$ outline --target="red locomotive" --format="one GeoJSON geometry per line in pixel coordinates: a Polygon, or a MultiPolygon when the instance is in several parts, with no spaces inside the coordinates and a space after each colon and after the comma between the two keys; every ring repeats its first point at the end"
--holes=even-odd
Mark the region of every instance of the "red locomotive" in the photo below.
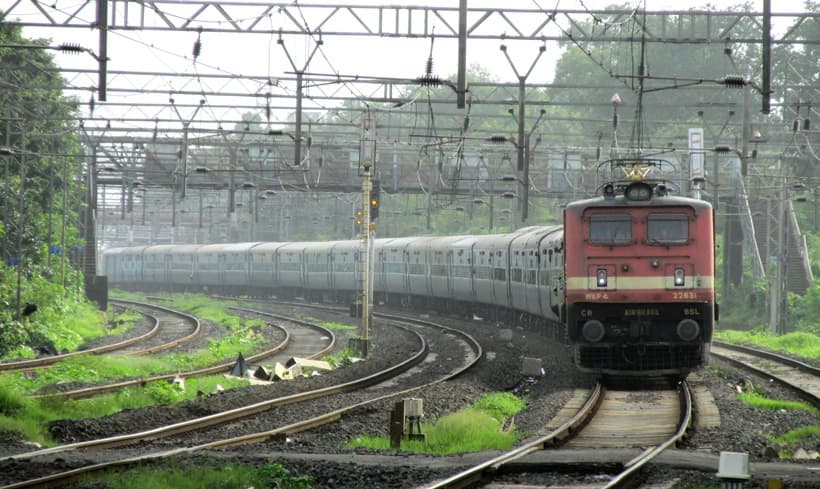
{"type": "Polygon", "coordinates": [[[669,181],[661,176],[668,161],[657,159],[637,158],[606,161],[608,181],[600,187],[601,196],[569,204],[564,212],[565,266],[565,318],[569,340],[574,346],[575,362],[580,370],[606,375],[683,376],[704,364],[718,312],[714,275],[714,219],[712,206],[704,200],[671,195],[669,181]]]}

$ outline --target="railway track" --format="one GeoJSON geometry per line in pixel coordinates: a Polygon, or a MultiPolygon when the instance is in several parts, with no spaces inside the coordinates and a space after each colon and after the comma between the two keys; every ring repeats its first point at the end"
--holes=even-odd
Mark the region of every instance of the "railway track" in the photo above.
{"type": "MultiPolygon", "coordinates": [[[[92,348],[85,349],[27,360],[0,363],[0,371],[26,371],[48,366],[55,364],[66,359],[82,355],[97,355],[105,353],[118,352],[125,354],[137,355],[148,354],[172,348],[195,337],[201,327],[197,319],[192,316],[166,308],[158,309],[156,315],[141,311],[137,311],[150,319],[152,324],[147,332],[121,341],[92,348]],[[183,319],[190,321],[190,325],[186,327],[179,321],[183,319]],[[184,331],[180,337],[179,329],[184,331]]],[[[111,299],[112,303],[131,308],[141,305],[132,301],[126,301],[111,299]]]]}
{"type": "Polygon", "coordinates": [[[10,463],[24,462],[29,466],[38,465],[42,460],[47,467],[55,457],[63,461],[77,457],[79,467],[9,484],[3,487],[50,487],[73,480],[82,474],[196,451],[251,443],[276,442],[283,437],[338,420],[344,414],[356,409],[365,408],[455,377],[471,367],[482,357],[482,347],[469,335],[433,323],[392,317],[391,321],[405,321],[415,324],[411,328],[438,328],[440,336],[434,342],[441,343],[445,338],[460,342],[470,353],[459,361],[450,362],[446,373],[442,373],[440,368],[430,377],[419,373],[446,362],[425,360],[430,352],[429,344],[420,333],[407,331],[418,339],[418,348],[415,354],[401,363],[346,383],[277,398],[236,409],[144,432],[69,445],[16,455],[6,461],[10,463]],[[222,427],[205,437],[185,435],[185,440],[153,442],[146,444],[146,440],[157,440],[218,425],[222,427]],[[89,465],[82,455],[86,449],[95,449],[95,459],[107,459],[100,463],[89,465]],[[277,409],[276,416],[258,414],[293,403],[301,403],[297,409],[277,409]],[[141,442],[137,449],[100,450],[141,442]],[[267,429],[249,429],[260,426],[262,422],[275,425],[267,429]],[[238,428],[249,419],[254,419],[244,428],[238,428]],[[138,452],[140,456],[126,456],[138,452]],[[319,402],[308,402],[320,398],[319,402]]]}
{"type": "MultiPolygon", "coordinates": [[[[279,324],[271,324],[282,332],[283,340],[277,344],[258,353],[245,357],[246,362],[253,363],[264,361],[270,363],[281,362],[290,357],[296,357],[312,359],[319,358],[331,352],[335,348],[336,338],[332,331],[317,324],[267,312],[238,307],[228,307],[230,309],[277,321],[279,324]]],[[[178,377],[186,378],[216,374],[230,371],[234,364],[233,360],[215,365],[183,372],[178,372],[91,386],[32,396],[34,398],[45,398],[80,399],[111,392],[130,387],[142,386],[152,382],[173,380],[178,377]]],[[[139,303],[132,303],[144,308],[151,308],[153,304],[139,303]]]]}
{"type": "Polygon", "coordinates": [[[557,425],[549,433],[526,442],[513,450],[444,479],[425,485],[424,489],[445,489],[474,487],[504,472],[505,468],[535,452],[559,445],[569,448],[588,447],[641,447],[645,450],[638,456],[624,464],[619,472],[597,487],[610,488],[627,487],[635,482],[642,468],[665,450],[683,438],[692,421],[693,403],[689,387],[684,381],[678,391],[607,391],[599,383],[594,389],[575,397],[558,417],[557,425]]]}
{"type": "Polygon", "coordinates": [[[771,379],[788,388],[816,408],[820,410],[820,369],[786,356],[741,345],[736,345],[720,342],[713,342],[710,353],[711,356],[762,376],[771,379]]]}

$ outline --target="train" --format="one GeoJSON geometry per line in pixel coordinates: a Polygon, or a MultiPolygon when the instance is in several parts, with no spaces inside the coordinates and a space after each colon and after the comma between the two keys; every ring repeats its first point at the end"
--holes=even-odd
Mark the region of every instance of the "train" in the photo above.
{"type": "MultiPolygon", "coordinates": [[[[644,158],[609,161],[611,175],[593,198],[568,203],[563,211],[563,225],[531,226],[502,234],[381,238],[371,240],[373,303],[418,308],[434,308],[502,321],[514,321],[546,330],[571,344],[577,369],[602,376],[661,376],[681,378],[704,365],[718,315],[714,275],[714,212],[708,201],[673,194],[663,180],[650,177],[664,162],[644,158]]],[[[110,285],[126,289],[196,291],[266,297],[300,297],[310,300],[357,304],[362,297],[362,239],[317,242],[260,242],[139,246],[105,249],[101,263],[110,285]]]]}

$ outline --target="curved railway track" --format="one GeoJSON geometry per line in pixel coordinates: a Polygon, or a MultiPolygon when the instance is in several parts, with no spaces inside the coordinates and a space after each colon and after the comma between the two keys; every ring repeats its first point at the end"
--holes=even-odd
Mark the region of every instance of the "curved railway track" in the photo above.
{"type": "Polygon", "coordinates": [[[606,391],[600,384],[568,404],[563,415],[558,415],[564,421],[547,434],[526,442],[513,450],[444,479],[424,486],[425,489],[444,489],[473,487],[502,472],[505,466],[528,455],[551,446],[563,445],[569,447],[595,446],[641,447],[645,450],[637,457],[627,462],[619,472],[599,487],[612,488],[626,487],[634,483],[642,467],[665,450],[683,438],[692,421],[693,404],[688,385],[684,382],[678,391],[641,392],[606,391]],[[647,417],[653,421],[647,425],[647,417]],[[637,416],[635,410],[641,411],[637,416]]]}
{"type": "Polygon", "coordinates": [[[820,369],[789,357],[775,353],[744,346],[718,342],[713,342],[710,355],[720,360],[771,379],[788,388],[816,408],[820,410],[820,369]]]}
{"type": "MultiPolygon", "coordinates": [[[[51,365],[72,357],[83,355],[96,355],[118,351],[133,354],[146,354],[151,352],[143,353],[135,346],[152,340],[162,334],[163,329],[167,329],[160,318],[142,311],[138,311],[150,319],[153,324],[146,333],[117,342],[92,348],[78,350],[61,354],[41,357],[27,360],[0,363],[0,371],[26,371],[51,365]]],[[[175,336],[167,347],[161,347],[162,343],[152,342],[153,348],[160,348],[155,351],[173,347],[179,344],[175,336]]],[[[111,301],[124,305],[139,305],[131,301],[121,301],[113,299],[111,301]]],[[[196,318],[188,317],[194,324],[193,330],[197,332],[200,326],[196,318]]],[[[175,313],[179,315],[183,313],[165,308],[168,319],[175,313]]]]}
{"type": "Polygon", "coordinates": [[[433,380],[417,373],[444,363],[428,360],[429,344],[420,333],[412,333],[418,340],[419,348],[413,356],[396,365],[349,382],[307,392],[281,397],[252,405],[144,432],[69,445],[15,455],[7,461],[21,461],[36,465],[36,461],[58,456],[62,459],[75,455],[77,451],[88,448],[115,447],[179,434],[214,426],[230,423],[224,431],[232,432],[232,436],[221,436],[205,441],[197,439],[193,447],[189,438],[182,442],[183,449],[177,441],[173,448],[140,445],[137,450],[141,455],[134,457],[124,456],[120,450],[104,454],[97,452],[98,458],[111,457],[107,461],[7,485],[6,488],[29,487],[50,487],[68,482],[86,473],[199,450],[276,440],[281,437],[335,421],[350,411],[375,404],[453,378],[473,366],[481,358],[482,348],[471,336],[456,330],[424,321],[395,317],[390,321],[414,323],[413,328],[438,328],[440,336],[434,341],[440,342],[447,338],[462,343],[470,353],[458,362],[452,362],[446,373],[436,371],[433,380]],[[308,415],[311,409],[303,408],[286,410],[295,417],[287,418],[282,416],[283,410],[277,410],[277,416],[256,416],[275,407],[321,398],[312,410],[321,409],[321,414],[308,415]],[[237,434],[236,423],[251,417],[272,421],[276,426],[270,429],[259,430],[237,434]],[[150,453],[142,453],[149,449],[154,450],[150,453]],[[417,376],[417,381],[407,380],[417,376]]]}
{"type": "MultiPolygon", "coordinates": [[[[312,359],[319,358],[331,352],[335,348],[336,338],[332,331],[310,322],[258,310],[229,306],[230,309],[278,321],[280,323],[271,325],[280,330],[284,336],[283,340],[270,348],[244,358],[248,363],[263,362],[280,362],[289,357],[298,357],[312,359]],[[287,328],[281,324],[288,324],[287,328]]],[[[145,385],[152,382],[173,380],[178,377],[185,378],[217,374],[230,371],[235,363],[232,361],[189,371],[157,375],[149,377],[122,381],[32,396],[34,398],[49,398],[80,399],[115,391],[124,388],[145,385]]],[[[154,304],[132,303],[149,309],[154,304]]]]}

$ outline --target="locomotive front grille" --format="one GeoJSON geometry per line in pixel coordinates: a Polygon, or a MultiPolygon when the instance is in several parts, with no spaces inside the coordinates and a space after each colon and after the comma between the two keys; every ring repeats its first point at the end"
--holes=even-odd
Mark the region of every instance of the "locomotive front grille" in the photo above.
{"type": "Polygon", "coordinates": [[[597,371],[606,370],[631,371],[665,371],[697,368],[702,365],[704,352],[701,343],[695,344],[660,344],[638,345],[584,345],[576,347],[575,358],[576,363],[581,369],[597,371]]]}

